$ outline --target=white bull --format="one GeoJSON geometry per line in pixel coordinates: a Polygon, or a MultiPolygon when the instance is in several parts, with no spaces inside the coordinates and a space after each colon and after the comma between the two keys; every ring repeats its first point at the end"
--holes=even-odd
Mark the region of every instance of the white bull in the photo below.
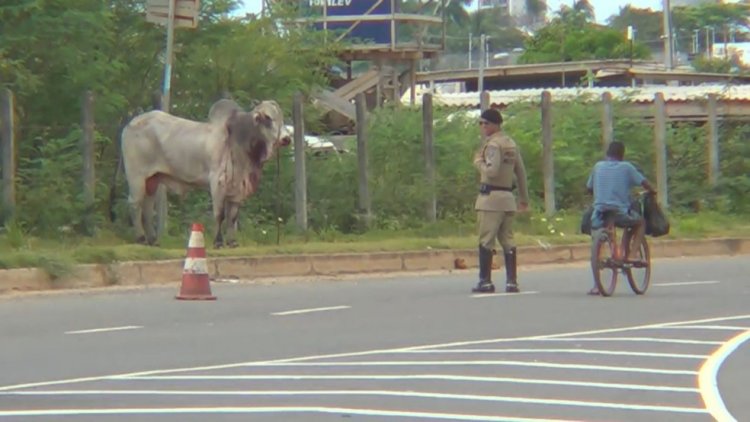
{"type": "Polygon", "coordinates": [[[182,194],[193,188],[206,188],[210,190],[216,226],[214,240],[215,247],[223,246],[222,224],[227,220],[227,246],[236,246],[236,223],[241,203],[258,189],[263,166],[274,154],[278,147],[290,145],[291,137],[284,124],[282,111],[276,101],[263,101],[250,112],[246,112],[231,100],[220,100],[210,109],[208,122],[197,122],[178,117],[156,110],[137,116],[123,129],[121,146],[124,168],[129,188],[129,199],[132,209],[137,243],[156,244],[156,234],[154,229],[155,195],[159,185],[163,184],[171,191],[182,194]]]}

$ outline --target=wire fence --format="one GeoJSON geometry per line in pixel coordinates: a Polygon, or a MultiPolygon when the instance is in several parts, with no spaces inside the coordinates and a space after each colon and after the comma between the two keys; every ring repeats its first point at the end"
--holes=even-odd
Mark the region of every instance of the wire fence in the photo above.
{"type": "MultiPolygon", "coordinates": [[[[480,143],[476,111],[435,106],[430,93],[423,95],[420,107],[391,105],[367,111],[364,94],[357,95],[356,135],[302,132],[291,148],[282,150],[264,169],[259,189],[242,207],[241,230],[272,243],[271,231],[281,225],[290,230],[362,232],[375,228],[401,229],[444,220],[472,220],[477,177],[470,160],[480,143]],[[303,154],[293,153],[302,146],[303,154]]],[[[656,185],[662,206],[695,211],[708,208],[729,212],[749,212],[750,201],[743,198],[750,185],[748,180],[750,147],[746,141],[750,127],[724,99],[713,94],[699,103],[706,117],[687,121],[676,120],[659,92],[648,107],[614,100],[605,93],[598,102],[558,101],[546,91],[540,99],[514,104],[503,110],[506,131],[518,142],[526,163],[533,206],[548,215],[581,209],[588,202],[584,186],[590,168],[601,157],[608,142],[618,138],[628,144],[628,155],[656,185]]],[[[0,97],[0,123],[2,166],[2,214],[4,222],[19,220],[38,233],[76,232],[91,234],[101,227],[116,224],[124,231],[131,227],[126,182],[120,170],[118,137],[126,118],[119,122],[94,122],[95,95],[83,93],[80,120],[66,125],[26,125],[13,114],[13,96],[7,89],[0,97]]],[[[185,195],[169,195],[165,228],[180,234],[193,220],[211,221],[210,197],[206,191],[198,189],[185,195]]],[[[307,100],[297,95],[291,114],[290,128],[302,128],[307,100]]]]}

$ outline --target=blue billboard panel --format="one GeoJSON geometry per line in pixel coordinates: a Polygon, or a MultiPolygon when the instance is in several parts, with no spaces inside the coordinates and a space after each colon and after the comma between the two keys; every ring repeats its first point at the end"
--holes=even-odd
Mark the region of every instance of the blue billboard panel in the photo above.
{"type": "MultiPolygon", "coordinates": [[[[309,0],[309,4],[320,18],[323,14],[323,2],[326,2],[326,12],[328,16],[350,16],[355,17],[350,21],[339,23],[327,22],[327,28],[331,31],[346,31],[354,25],[358,16],[387,15],[391,15],[391,0],[309,0]]],[[[348,32],[345,38],[357,42],[384,44],[391,44],[390,20],[375,22],[359,22],[352,30],[348,32]]],[[[315,24],[316,29],[323,29],[323,23],[315,24]]],[[[386,16],[385,19],[390,19],[386,16]]]]}

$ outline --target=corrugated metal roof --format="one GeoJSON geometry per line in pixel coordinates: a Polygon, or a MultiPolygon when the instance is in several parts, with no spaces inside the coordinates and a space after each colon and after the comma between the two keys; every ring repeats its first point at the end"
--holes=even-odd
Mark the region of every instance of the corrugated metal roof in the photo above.
{"type": "MultiPolygon", "coordinates": [[[[701,86],[641,86],[633,88],[600,87],[588,88],[570,88],[530,89],[489,91],[491,106],[505,106],[511,103],[529,101],[540,101],[542,92],[549,91],[553,101],[557,100],[588,99],[596,102],[601,101],[602,93],[609,92],[613,99],[641,103],[652,102],[656,94],[661,92],[666,102],[681,102],[704,99],[710,94],[715,94],[724,101],[750,101],[750,85],[705,85],[701,86]]],[[[479,94],[475,92],[453,93],[438,93],[434,94],[433,101],[436,105],[463,107],[478,107],[480,103],[479,94]]],[[[416,104],[421,104],[421,94],[430,90],[425,89],[421,92],[417,90],[416,104]]],[[[404,96],[404,102],[409,103],[409,91],[404,96]]]]}

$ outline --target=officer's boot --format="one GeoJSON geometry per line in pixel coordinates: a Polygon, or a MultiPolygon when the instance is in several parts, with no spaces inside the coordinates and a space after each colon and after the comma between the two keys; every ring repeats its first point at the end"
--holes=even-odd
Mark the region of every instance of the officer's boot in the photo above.
{"type": "Polygon", "coordinates": [[[516,293],[520,292],[517,281],[517,266],[516,261],[517,255],[515,247],[511,247],[508,251],[504,253],[506,272],[506,293],[516,293]]]}
{"type": "Polygon", "coordinates": [[[479,249],[479,283],[471,291],[475,293],[494,293],[495,287],[491,280],[492,260],[492,251],[483,247],[480,244],[479,249]]]}

